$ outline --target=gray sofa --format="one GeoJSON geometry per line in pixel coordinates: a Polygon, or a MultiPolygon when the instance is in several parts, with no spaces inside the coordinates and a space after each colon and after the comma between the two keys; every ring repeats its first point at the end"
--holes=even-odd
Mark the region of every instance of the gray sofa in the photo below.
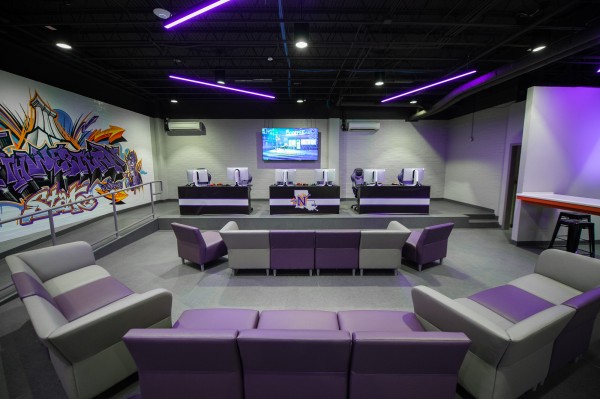
{"type": "Polygon", "coordinates": [[[135,293],[110,275],[105,269],[96,264],[91,246],[85,242],[76,242],[20,253],[6,258],[17,291],[25,306],[38,337],[48,349],[51,361],[66,393],[69,398],[92,398],[136,371],[136,367],[122,340],[125,333],[131,328],[171,327],[172,294],[163,289],[156,289],[140,294],[135,293]]]}
{"type": "Polygon", "coordinates": [[[462,331],[471,339],[472,344],[459,373],[459,383],[476,398],[516,398],[543,381],[556,370],[585,353],[590,343],[596,341],[600,332],[598,314],[600,307],[600,260],[550,248],[539,256],[533,273],[514,280],[505,285],[488,289],[474,294],[467,298],[451,299],[427,287],[421,286],[413,288],[412,294],[415,313],[424,327],[429,330],[452,331],[462,331]]]}
{"type": "MultiPolygon", "coordinates": [[[[273,230],[240,230],[236,222],[230,221],[219,231],[227,247],[229,260],[229,267],[235,271],[239,269],[265,269],[268,275],[270,269],[291,268],[286,265],[282,265],[282,259],[274,259],[272,255],[274,249],[272,245],[273,236],[285,235],[293,238],[293,231],[273,230]]],[[[356,264],[362,273],[364,269],[393,269],[397,271],[401,264],[402,248],[412,231],[396,221],[391,221],[385,229],[360,230],[360,240],[356,240],[355,252],[358,256],[355,262],[345,262],[356,264]]],[[[321,259],[333,259],[342,256],[349,256],[351,248],[344,248],[344,255],[340,255],[341,249],[330,244],[325,248],[318,248],[319,252],[317,256],[318,241],[313,237],[312,251],[313,249],[312,264],[308,262],[297,267],[301,269],[316,270],[335,267],[343,268],[338,265],[327,265],[321,259]],[[316,256],[320,261],[315,263],[316,256]]],[[[287,238],[283,240],[278,239],[276,251],[280,252],[285,250],[282,246],[286,241],[290,242],[290,253],[297,253],[298,249],[293,244],[292,240],[287,238]]],[[[304,234],[311,232],[315,238],[320,232],[332,232],[344,230],[300,230],[304,234]]],[[[351,242],[343,238],[347,243],[351,242]]]]}

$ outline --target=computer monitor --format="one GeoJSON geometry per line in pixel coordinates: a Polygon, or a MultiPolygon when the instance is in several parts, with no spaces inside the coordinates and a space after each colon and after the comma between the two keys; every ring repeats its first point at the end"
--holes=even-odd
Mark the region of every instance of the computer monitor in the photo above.
{"type": "Polygon", "coordinates": [[[275,184],[279,186],[288,186],[294,184],[296,179],[296,169],[275,169],[275,184]]]}
{"type": "Polygon", "coordinates": [[[399,176],[399,183],[403,185],[413,186],[422,185],[423,180],[424,178],[424,174],[425,168],[403,168],[399,176]]]}
{"type": "Polygon", "coordinates": [[[364,174],[364,184],[371,185],[377,184],[380,185],[384,183],[385,179],[385,169],[364,169],[363,176],[364,174]]]}
{"type": "Polygon", "coordinates": [[[209,175],[207,169],[204,168],[200,169],[195,169],[187,170],[187,178],[188,184],[198,186],[205,186],[209,184],[209,175]]]}
{"type": "Polygon", "coordinates": [[[319,186],[329,185],[333,185],[334,182],[336,177],[335,173],[336,173],[335,169],[316,169],[314,170],[315,180],[315,184],[319,186]]]}
{"type": "Polygon", "coordinates": [[[227,177],[229,180],[233,180],[236,186],[247,186],[249,182],[249,171],[247,167],[227,167],[227,177]]]}

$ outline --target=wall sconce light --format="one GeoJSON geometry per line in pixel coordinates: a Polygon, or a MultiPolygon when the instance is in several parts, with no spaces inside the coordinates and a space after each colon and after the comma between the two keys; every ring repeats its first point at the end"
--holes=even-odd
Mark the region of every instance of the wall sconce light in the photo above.
{"type": "Polygon", "coordinates": [[[295,23],[294,28],[294,32],[295,46],[302,49],[308,47],[309,37],[309,23],[295,23]]]}

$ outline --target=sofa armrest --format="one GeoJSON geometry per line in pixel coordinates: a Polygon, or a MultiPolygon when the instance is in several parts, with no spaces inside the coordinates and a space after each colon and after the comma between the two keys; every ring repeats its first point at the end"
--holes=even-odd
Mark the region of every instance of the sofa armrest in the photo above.
{"type": "Polygon", "coordinates": [[[225,231],[239,230],[238,224],[234,221],[229,221],[221,228],[220,233],[224,232],[225,231]]]}
{"type": "Polygon", "coordinates": [[[447,332],[464,332],[471,341],[470,351],[488,363],[496,366],[500,361],[510,343],[510,336],[504,329],[460,303],[445,296],[428,287],[422,286],[412,288],[412,295],[414,310],[418,318],[423,321],[427,329],[436,329],[447,332]]]}
{"type": "Polygon", "coordinates": [[[547,309],[523,320],[506,330],[511,340],[511,344],[502,361],[504,365],[508,365],[520,360],[542,348],[553,343],[556,338],[569,322],[575,313],[574,309],[564,305],[558,305],[547,309]]]}
{"type": "Polygon", "coordinates": [[[361,230],[360,249],[384,249],[388,248],[401,250],[403,246],[410,234],[410,230],[406,229],[406,231],[400,230],[361,230]]]}
{"type": "Polygon", "coordinates": [[[121,341],[122,337],[132,328],[146,328],[154,326],[171,327],[171,319],[172,294],[164,289],[155,289],[142,294],[133,294],[62,326],[51,333],[48,337],[48,342],[70,362],[74,363],[97,353],[121,341]]]}

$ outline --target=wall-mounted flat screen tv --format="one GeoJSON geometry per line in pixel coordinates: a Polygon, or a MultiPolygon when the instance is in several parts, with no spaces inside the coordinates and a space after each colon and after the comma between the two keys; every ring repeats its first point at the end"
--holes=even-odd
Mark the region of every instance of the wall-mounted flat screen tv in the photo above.
{"type": "Polygon", "coordinates": [[[262,159],[265,161],[317,161],[319,153],[319,136],[317,128],[262,128],[262,159]]]}

